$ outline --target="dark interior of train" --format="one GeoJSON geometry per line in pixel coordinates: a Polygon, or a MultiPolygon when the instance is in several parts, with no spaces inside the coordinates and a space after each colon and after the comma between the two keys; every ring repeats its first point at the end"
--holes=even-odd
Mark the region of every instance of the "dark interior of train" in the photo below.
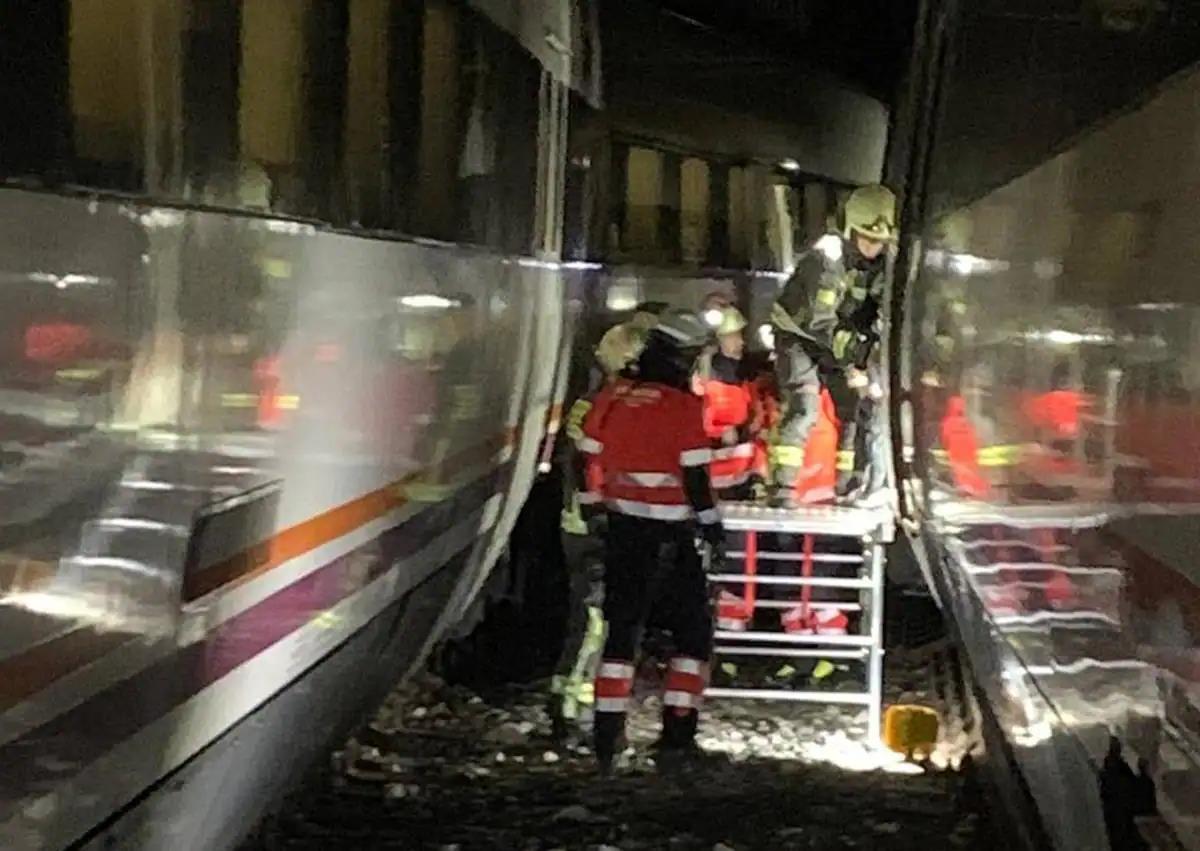
{"type": "Polygon", "coordinates": [[[666,851],[1019,848],[1023,851],[1200,851],[1200,569],[1200,1],[1161,0],[5,0],[0,22],[0,849],[666,851]]]}

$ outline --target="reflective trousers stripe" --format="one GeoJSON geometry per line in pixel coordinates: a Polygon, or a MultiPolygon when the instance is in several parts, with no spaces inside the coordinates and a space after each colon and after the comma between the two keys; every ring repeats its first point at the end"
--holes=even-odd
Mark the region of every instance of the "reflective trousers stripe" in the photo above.
{"type": "Polygon", "coordinates": [[[688,657],[673,657],[669,663],[669,670],[687,674],[698,675],[702,673],[704,663],[700,660],[688,657]]]}
{"type": "Polygon", "coordinates": [[[664,702],[670,706],[696,706],[705,689],[707,678],[707,666],[700,660],[688,657],[673,657],[669,664],[665,684],[664,702]],[[684,703],[681,695],[692,699],[684,703]]]}
{"type": "Polygon", "coordinates": [[[604,661],[601,664],[597,673],[597,678],[623,679],[630,679],[634,676],[635,670],[634,666],[628,663],[617,661],[604,661]]]}
{"type": "Polygon", "coordinates": [[[627,697],[614,698],[604,697],[596,697],[594,708],[595,712],[614,713],[623,713],[627,712],[629,700],[627,697]]]}
{"type": "Polygon", "coordinates": [[[665,706],[676,708],[699,708],[702,702],[702,696],[683,691],[673,690],[667,690],[664,694],[663,702],[665,706]]]}

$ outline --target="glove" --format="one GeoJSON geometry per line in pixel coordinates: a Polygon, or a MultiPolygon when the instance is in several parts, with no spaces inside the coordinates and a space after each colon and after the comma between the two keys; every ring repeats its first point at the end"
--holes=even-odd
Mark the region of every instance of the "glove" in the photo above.
{"type": "Polygon", "coordinates": [[[853,367],[847,367],[845,370],[845,376],[849,387],[854,390],[861,397],[866,396],[869,391],[870,380],[866,372],[853,367]]]}

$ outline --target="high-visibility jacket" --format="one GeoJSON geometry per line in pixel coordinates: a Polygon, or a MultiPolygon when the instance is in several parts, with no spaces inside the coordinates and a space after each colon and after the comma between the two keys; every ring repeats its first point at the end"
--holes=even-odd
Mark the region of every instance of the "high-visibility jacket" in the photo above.
{"type": "Polygon", "coordinates": [[[947,454],[954,483],[964,493],[975,498],[987,498],[990,488],[988,481],[983,475],[979,462],[978,440],[975,431],[966,414],[966,405],[962,396],[953,396],[948,400],[945,414],[941,422],[941,442],[947,454]]]}
{"type": "Polygon", "coordinates": [[[1086,405],[1086,400],[1080,392],[1069,390],[1056,390],[1027,398],[1023,405],[1025,416],[1034,426],[1049,431],[1055,439],[1073,439],[1079,435],[1081,412],[1086,405]]]}
{"type": "Polygon", "coordinates": [[[843,239],[833,234],[827,234],[798,258],[794,272],[785,284],[772,310],[771,320],[777,331],[808,339],[832,353],[839,366],[852,365],[861,360],[874,342],[864,337],[873,326],[882,296],[886,259],[883,255],[871,260],[862,257],[852,241],[843,239]]]}
{"type": "Polygon", "coordinates": [[[704,430],[713,443],[713,460],[709,468],[713,487],[720,491],[744,484],[755,472],[764,475],[765,455],[755,438],[756,410],[757,406],[752,382],[740,375],[739,362],[717,353],[707,362],[702,384],[704,395],[704,430]]]}
{"type": "Polygon", "coordinates": [[[693,394],[657,383],[622,382],[607,386],[598,393],[583,424],[579,449],[591,456],[587,474],[588,490],[580,500],[586,503],[603,503],[608,510],[632,516],[674,522],[695,520],[704,525],[717,524],[720,519],[709,489],[707,466],[712,459],[709,439],[703,428],[703,401],[693,394]],[[703,481],[702,494],[688,487],[685,479],[703,481]]]}

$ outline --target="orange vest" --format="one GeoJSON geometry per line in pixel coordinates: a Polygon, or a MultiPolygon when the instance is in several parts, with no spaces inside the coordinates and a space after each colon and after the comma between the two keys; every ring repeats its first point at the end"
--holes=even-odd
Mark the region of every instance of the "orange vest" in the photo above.
{"type": "Polygon", "coordinates": [[[991,488],[981,472],[978,460],[978,439],[966,414],[965,400],[960,396],[953,396],[948,400],[946,413],[941,422],[941,438],[943,447],[946,451],[955,485],[967,495],[984,499],[991,488]]]}

